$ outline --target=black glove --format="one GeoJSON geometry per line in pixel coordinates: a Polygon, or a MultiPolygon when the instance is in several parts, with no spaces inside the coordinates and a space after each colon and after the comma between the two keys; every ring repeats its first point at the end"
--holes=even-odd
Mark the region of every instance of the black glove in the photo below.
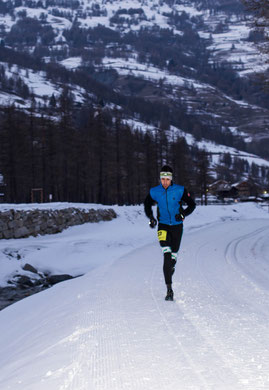
{"type": "Polygon", "coordinates": [[[151,228],[155,228],[157,224],[157,221],[153,216],[150,220],[149,225],[151,228]]]}
{"type": "Polygon", "coordinates": [[[179,222],[180,221],[184,221],[185,217],[184,213],[181,211],[180,213],[175,215],[175,220],[179,222]]]}

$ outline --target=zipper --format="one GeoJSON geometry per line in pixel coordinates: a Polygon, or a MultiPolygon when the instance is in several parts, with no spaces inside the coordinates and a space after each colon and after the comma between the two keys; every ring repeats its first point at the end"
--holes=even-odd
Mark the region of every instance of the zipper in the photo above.
{"type": "Polygon", "coordinates": [[[168,200],[167,191],[169,187],[166,189],[165,188],[166,194],[166,198],[167,210],[170,217],[170,225],[172,225],[171,216],[168,206],[168,200]]]}

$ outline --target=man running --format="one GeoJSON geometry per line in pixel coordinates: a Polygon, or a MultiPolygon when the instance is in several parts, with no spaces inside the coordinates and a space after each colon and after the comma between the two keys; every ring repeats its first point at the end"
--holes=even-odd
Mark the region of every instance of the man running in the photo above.
{"type": "Polygon", "coordinates": [[[196,204],[184,187],[173,183],[172,178],[173,173],[172,168],[166,165],[161,168],[160,176],[161,184],[151,189],[144,202],[145,214],[150,219],[149,226],[154,229],[157,224],[157,221],[153,214],[152,206],[157,203],[158,235],[159,242],[164,256],[163,270],[165,282],[167,286],[167,293],[165,300],[173,301],[172,276],[175,270],[175,266],[177,259],[177,253],[180,246],[183,230],[183,220],[194,211],[196,204]],[[186,203],[188,207],[183,210],[182,202],[186,203]]]}

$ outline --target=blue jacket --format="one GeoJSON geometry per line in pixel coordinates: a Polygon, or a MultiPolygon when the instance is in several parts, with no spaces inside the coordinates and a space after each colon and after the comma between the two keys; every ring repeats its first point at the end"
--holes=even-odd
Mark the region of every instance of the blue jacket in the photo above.
{"type": "Polygon", "coordinates": [[[159,223],[170,225],[178,225],[182,223],[182,221],[176,221],[175,216],[177,214],[179,214],[180,202],[182,198],[184,191],[184,186],[173,184],[166,189],[161,184],[157,186],[150,189],[150,195],[153,201],[157,202],[158,206],[158,215],[159,223]]]}

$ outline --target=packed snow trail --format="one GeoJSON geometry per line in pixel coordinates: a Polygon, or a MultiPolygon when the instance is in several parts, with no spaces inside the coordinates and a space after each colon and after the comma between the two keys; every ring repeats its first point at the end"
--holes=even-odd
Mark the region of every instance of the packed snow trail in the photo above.
{"type": "Polygon", "coordinates": [[[178,390],[250,390],[269,389],[269,244],[268,240],[269,228],[268,219],[228,221],[209,225],[202,229],[185,232],[174,278],[175,302],[164,302],[165,290],[162,271],[162,256],[157,241],[134,250],[115,261],[93,271],[80,278],[63,283],[9,307],[1,313],[0,331],[5,340],[0,342],[1,353],[0,368],[0,388],[16,390],[163,390],[168,388],[178,390]]]}

